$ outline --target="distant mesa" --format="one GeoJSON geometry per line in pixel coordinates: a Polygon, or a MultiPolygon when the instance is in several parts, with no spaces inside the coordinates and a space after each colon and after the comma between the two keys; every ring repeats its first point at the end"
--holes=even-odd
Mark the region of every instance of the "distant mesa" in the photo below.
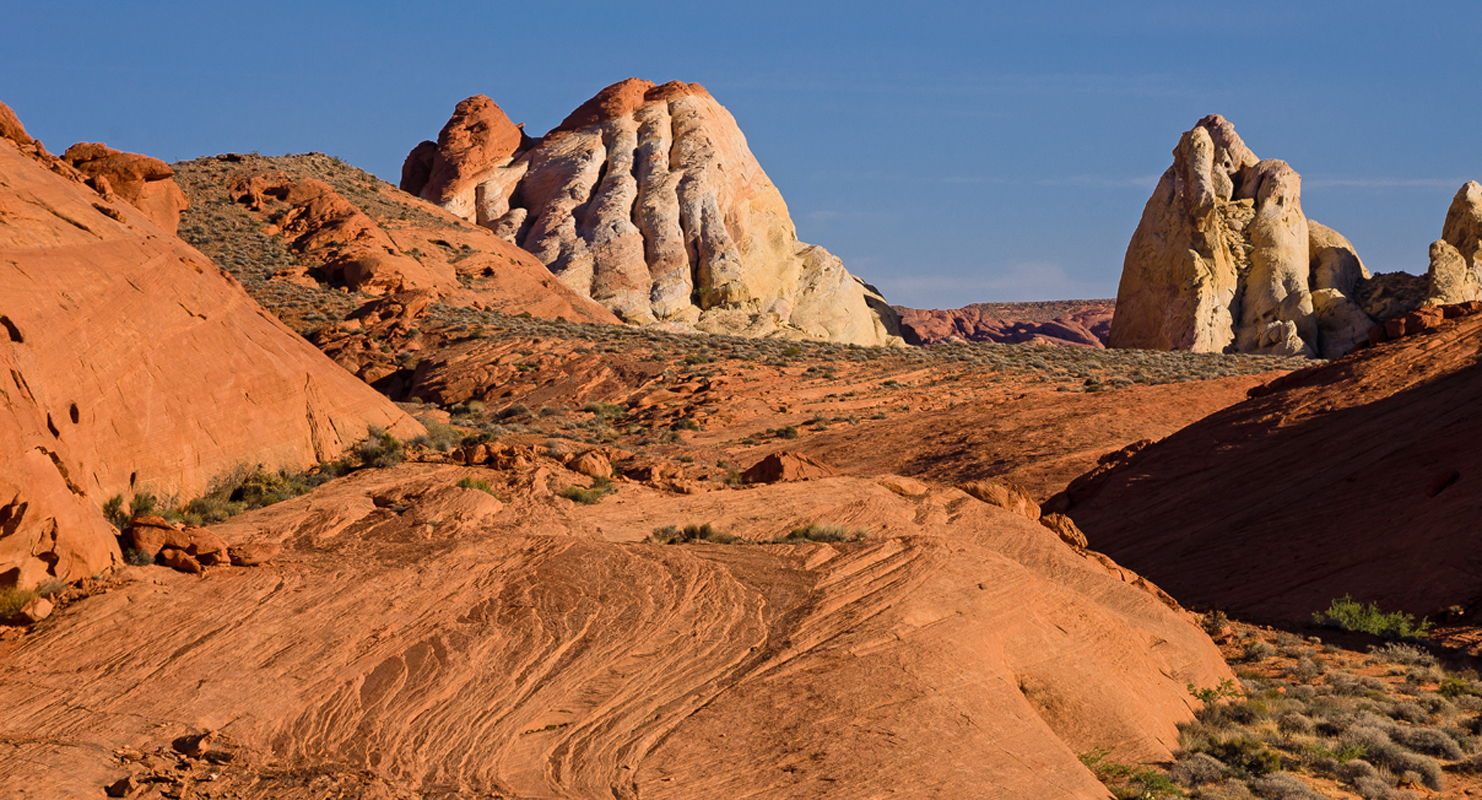
{"type": "Polygon", "coordinates": [[[1182,136],[1128,246],[1108,343],[1112,347],[1244,353],[1338,358],[1367,340],[1367,331],[1377,323],[1410,312],[1423,303],[1442,304],[1477,299],[1482,286],[1477,269],[1477,232],[1482,229],[1482,187],[1463,189],[1448,216],[1443,240],[1431,248],[1431,269],[1427,277],[1396,273],[1372,275],[1343,235],[1305,217],[1300,204],[1300,175],[1282,160],[1259,160],[1222,116],[1210,114],[1182,136]]]}
{"type": "Polygon", "coordinates": [[[1025,344],[1067,345],[1100,349],[1105,346],[1115,306],[1113,299],[1008,303],[978,303],[952,310],[927,310],[893,306],[901,318],[901,332],[907,344],[928,345],[946,342],[987,342],[1025,344]]]}
{"type": "Polygon", "coordinates": [[[627,323],[667,321],[710,333],[819,339],[868,345],[900,344],[898,317],[875,289],[852,275],[825,249],[799,242],[783,198],[760,167],[731,115],[699,85],[676,82],[661,85],[631,78],[603,89],[538,141],[527,137],[492,100],[479,95],[460,102],[436,141],[417,144],[404,163],[401,188],[493,231],[536,256],[569,287],[605,306],[627,323]]]}

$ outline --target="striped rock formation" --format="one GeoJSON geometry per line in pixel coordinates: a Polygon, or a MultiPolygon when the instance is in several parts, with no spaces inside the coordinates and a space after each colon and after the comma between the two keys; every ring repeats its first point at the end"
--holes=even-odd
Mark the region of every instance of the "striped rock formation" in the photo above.
{"type": "Polygon", "coordinates": [[[461,102],[436,142],[422,142],[409,154],[400,187],[492,230],[540,258],[563,282],[634,324],[671,320],[713,333],[819,339],[869,345],[898,343],[898,318],[874,289],[846,271],[839,259],[822,248],[799,242],[783,198],[756,161],[734,119],[700,85],[672,82],[661,86],[630,78],[605,89],[538,141],[527,138],[490,99],[479,95],[461,102]]]}

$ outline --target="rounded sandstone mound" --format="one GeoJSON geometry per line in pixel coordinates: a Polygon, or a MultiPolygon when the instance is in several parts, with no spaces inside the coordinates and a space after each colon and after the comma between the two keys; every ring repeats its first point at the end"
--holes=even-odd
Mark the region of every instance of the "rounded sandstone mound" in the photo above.
{"type": "Polygon", "coordinates": [[[404,166],[402,188],[488,228],[535,255],[568,286],[604,305],[627,322],[672,321],[711,333],[808,338],[869,345],[900,343],[898,318],[875,289],[847,272],[838,259],[819,247],[799,242],[783,198],[756,161],[733,117],[699,85],[673,82],[661,86],[630,78],[603,90],[540,140],[528,140],[490,100],[479,95],[461,103],[436,143],[426,141],[413,150],[404,166]]]}

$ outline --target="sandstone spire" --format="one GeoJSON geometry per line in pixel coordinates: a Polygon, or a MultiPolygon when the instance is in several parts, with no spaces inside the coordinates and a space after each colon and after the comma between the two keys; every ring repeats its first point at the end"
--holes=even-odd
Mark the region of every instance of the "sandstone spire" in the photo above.
{"type": "Polygon", "coordinates": [[[1337,233],[1307,220],[1300,205],[1300,175],[1282,160],[1259,160],[1222,116],[1210,114],[1180,139],[1172,165],[1163,175],[1128,246],[1108,346],[1119,347],[1337,357],[1361,340],[1372,321],[1353,299],[1356,281],[1370,277],[1350,244],[1337,233]]]}

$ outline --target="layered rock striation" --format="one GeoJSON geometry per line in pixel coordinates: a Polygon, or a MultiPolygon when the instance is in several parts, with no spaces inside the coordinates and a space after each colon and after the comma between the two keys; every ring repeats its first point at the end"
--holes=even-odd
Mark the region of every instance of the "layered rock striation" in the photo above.
{"type": "Polygon", "coordinates": [[[981,303],[950,310],[927,310],[893,306],[901,318],[902,336],[908,344],[926,345],[957,341],[1044,344],[1079,346],[1099,349],[1104,347],[1115,305],[1113,300],[1087,300],[1014,303],[981,303]]]}
{"type": "Polygon", "coordinates": [[[336,457],[375,424],[413,434],[421,427],[382,397],[339,368],[252,301],[237,283],[198,252],[165,233],[140,210],[89,188],[79,170],[47,155],[21,131],[17,138],[0,138],[0,459],[8,468],[0,472],[0,585],[87,577],[119,560],[116,532],[104,520],[99,507],[110,497],[146,491],[189,498],[205,489],[212,479],[242,464],[301,467],[336,457]]]}
{"type": "Polygon", "coordinates": [[[1174,152],[1174,163],[1160,179],[1128,247],[1107,345],[1112,347],[1231,352],[1335,358],[1365,339],[1374,317],[1357,302],[1360,284],[1372,278],[1351,245],[1342,235],[1305,217],[1300,204],[1300,175],[1283,161],[1258,159],[1223,116],[1209,115],[1184,134],[1174,152]]]}
{"type": "Polygon", "coordinates": [[[675,321],[703,331],[754,336],[786,336],[873,345],[899,342],[897,317],[874,288],[854,277],[826,249],[800,242],[782,196],[763,172],[731,115],[699,85],[673,82],[658,86],[635,78],[605,88],[540,140],[529,140],[492,101],[480,95],[461,102],[436,142],[422,142],[410,154],[403,169],[402,188],[481,225],[535,255],[567,285],[602,304],[630,323],[675,321]]]}

